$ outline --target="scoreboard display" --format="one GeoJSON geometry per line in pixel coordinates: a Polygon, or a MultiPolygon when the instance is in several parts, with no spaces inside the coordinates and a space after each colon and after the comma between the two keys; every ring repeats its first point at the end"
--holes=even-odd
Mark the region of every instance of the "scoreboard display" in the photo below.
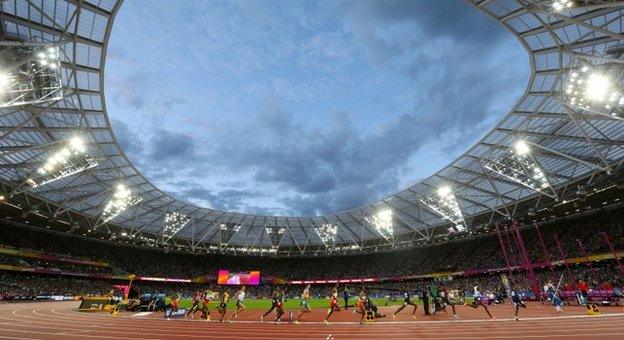
{"type": "Polygon", "coordinates": [[[234,273],[230,273],[229,270],[222,270],[224,269],[218,271],[217,284],[220,285],[260,285],[260,271],[238,272],[234,273]]]}

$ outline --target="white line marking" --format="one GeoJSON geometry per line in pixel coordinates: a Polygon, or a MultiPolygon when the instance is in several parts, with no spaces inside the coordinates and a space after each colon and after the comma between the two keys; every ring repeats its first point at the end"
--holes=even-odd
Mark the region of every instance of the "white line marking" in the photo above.
{"type": "Polygon", "coordinates": [[[130,317],[142,317],[147,316],[152,314],[154,312],[140,312],[135,314],[134,314],[130,317]]]}

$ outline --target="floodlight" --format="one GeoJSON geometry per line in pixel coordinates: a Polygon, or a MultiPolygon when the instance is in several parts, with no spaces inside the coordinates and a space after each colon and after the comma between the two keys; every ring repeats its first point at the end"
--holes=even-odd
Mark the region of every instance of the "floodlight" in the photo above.
{"type": "Polygon", "coordinates": [[[466,224],[462,213],[453,190],[450,186],[444,185],[437,189],[436,195],[420,197],[418,200],[434,211],[443,218],[451,222],[454,226],[449,228],[449,232],[459,232],[466,229],[466,224]]]}
{"type": "Polygon", "coordinates": [[[272,247],[278,247],[280,243],[282,236],[285,232],[287,230],[283,227],[273,226],[266,226],[265,230],[270,239],[272,247]]]}
{"type": "Polygon", "coordinates": [[[45,43],[6,42],[0,48],[0,108],[31,104],[36,105],[56,101],[63,98],[63,88],[59,56],[60,52],[58,46],[45,43]]]}
{"type": "Polygon", "coordinates": [[[319,237],[326,248],[330,249],[333,247],[337,233],[338,228],[334,225],[330,224],[323,224],[319,226],[314,226],[314,230],[319,237]]]}
{"type": "Polygon", "coordinates": [[[4,90],[9,84],[10,84],[11,80],[7,74],[1,73],[0,76],[0,91],[4,90]]]}
{"type": "Polygon", "coordinates": [[[575,5],[574,1],[570,0],[554,0],[552,3],[552,9],[556,12],[561,11],[567,9],[572,9],[575,5]]]}
{"type": "Polygon", "coordinates": [[[265,227],[265,231],[269,234],[275,234],[280,235],[284,233],[285,232],[285,228],[281,227],[265,227]]]}
{"type": "Polygon", "coordinates": [[[530,153],[531,150],[528,144],[523,140],[518,140],[514,145],[514,152],[518,155],[520,156],[524,156],[530,153]]]}
{"type": "Polygon", "coordinates": [[[578,58],[571,61],[570,65],[570,69],[564,82],[561,93],[561,100],[570,107],[591,114],[596,114],[612,116],[620,118],[624,118],[624,92],[622,89],[621,80],[624,73],[624,66],[620,63],[610,62],[604,62],[600,64],[593,64],[588,60],[578,58]]]}
{"type": "Polygon", "coordinates": [[[452,193],[452,191],[450,187],[448,186],[443,186],[438,189],[438,196],[443,197],[445,197],[452,193]]]}
{"type": "Polygon", "coordinates": [[[180,213],[176,212],[168,212],[165,216],[162,239],[163,237],[163,242],[167,242],[181,230],[190,222],[190,218],[180,213]]]}
{"type": "Polygon", "coordinates": [[[375,228],[382,236],[388,240],[391,240],[393,237],[393,214],[391,209],[384,209],[378,211],[371,216],[366,216],[365,219],[368,223],[375,227],[375,228]]]}
{"type": "Polygon", "coordinates": [[[221,224],[220,225],[220,243],[222,247],[224,247],[228,245],[232,237],[239,231],[241,226],[237,224],[231,223],[223,223],[221,224]]]}
{"type": "Polygon", "coordinates": [[[556,198],[556,193],[550,184],[548,177],[539,164],[536,158],[532,155],[531,150],[525,141],[519,140],[510,151],[509,154],[485,164],[485,168],[499,175],[550,197],[556,198]]]}
{"type": "Polygon", "coordinates": [[[23,184],[17,187],[13,194],[19,193],[29,188],[35,188],[78,173],[97,166],[98,162],[87,154],[87,150],[83,140],[79,137],[75,137],[67,141],[60,143],[62,146],[49,156],[41,166],[29,177],[25,180],[23,184]]]}
{"type": "Polygon", "coordinates": [[[106,205],[105,205],[101,219],[101,223],[99,225],[106,223],[119,215],[130,207],[140,202],[142,198],[136,195],[129,189],[123,184],[118,184],[113,195],[106,205]]]}

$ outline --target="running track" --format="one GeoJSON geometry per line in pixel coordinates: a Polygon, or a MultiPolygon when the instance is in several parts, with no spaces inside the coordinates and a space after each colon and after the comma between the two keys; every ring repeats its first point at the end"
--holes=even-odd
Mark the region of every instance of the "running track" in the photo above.
{"type": "MultiPolygon", "coordinates": [[[[407,307],[394,322],[391,317],[369,324],[357,325],[358,317],[350,311],[343,311],[332,316],[332,325],[320,324],[325,311],[317,310],[305,315],[300,325],[265,323],[258,322],[261,311],[243,311],[239,320],[230,324],[195,320],[164,320],[161,313],[135,318],[133,313],[123,313],[118,317],[112,317],[107,313],[83,313],[73,310],[78,307],[78,302],[41,302],[37,303],[10,303],[0,304],[0,339],[180,339],[184,338],[211,339],[317,339],[330,340],[353,339],[407,339],[424,338],[447,339],[481,339],[486,338],[509,339],[527,338],[572,339],[624,339],[624,315],[620,307],[603,308],[601,317],[583,316],[584,307],[567,307],[565,313],[555,313],[551,307],[531,302],[526,310],[521,310],[521,322],[512,321],[513,310],[508,304],[491,308],[496,320],[487,320],[484,311],[458,305],[458,312],[462,317],[462,321],[451,321],[450,314],[424,318],[420,307],[417,321],[412,320],[407,307]]],[[[394,308],[382,307],[383,312],[390,312],[394,308]]]]}

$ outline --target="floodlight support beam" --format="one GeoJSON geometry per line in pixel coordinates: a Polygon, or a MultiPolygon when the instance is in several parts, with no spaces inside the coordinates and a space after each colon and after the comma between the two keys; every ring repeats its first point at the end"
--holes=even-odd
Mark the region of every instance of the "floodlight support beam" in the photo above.
{"type": "Polygon", "coordinates": [[[411,228],[415,234],[417,233],[421,235],[423,239],[424,238],[428,238],[426,237],[428,236],[423,233],[417,228],[407,221],[401,214],[397,213],[397,217],[411,228]]]}
{"type": "Polygon", "coordinates": [[[493,167],[489,165],[485,165],[484,167],[488,170],[499,175],[517,183],[525,187],[552,198],[556,200],[558,200],[556,193],[550,194],[547,192],[524,183],[521,181],[516,179],[493,167]]]}
{"type": "Polygon", "coordinates": [[[607,174],[610,174],[612,170],[610,166],[605,167],[594,163],[589,162],[567,154],[553,149],[533,142],[529,140],[525,140],[527,144],[529,144],[538,148],[557,155],[570,160],[576,162],[583,164],[589,167],[607,172],[607,174]]]}
{"type": "Polygon", "coordinates": [[[610,167],[609,163],[605,157],[588,134],[578,121],[576,117],[576,111],[572,108],[566,103],[562,103],[562,105],[575,125],[578,127],[582,134],[584,139],[589,143],[593,150],[596,155],[600,158],[602,162],[606,167],[610,167]]]}
{"type": "MultiPolygon", "coordinates": [[[[504,17],[500,20],[505,21],[527,13],[538,14],[542,13],[551,14],[552,10],[548,9],[548,7],[541,6],[536,0],[532,1],[536,3],[534,5],[530,5],[520,10],[515,11],[504,17]]],[[[608,3],[601,3],[589,5],[584,5],[575,8],[583,9],[589,11],[612,8],[620,7],[624,5],[624,2],[620,1],[616,1],[608,3]]]]}
{"type": "Polygon", "coordinates": [[[343,221],[342,220],[338,215],[334,215],[334,216],[340,223],[340,225],[344,227],[348,232],[348,234],[350,238],[354,245],[361,249],[360,245],[357,241],[357,234],[343,221]]]}
{"type": "MultiPolygon", "coordinates": [[[[196,246],[203,242],[206,238],[216,227],[216,226],[221,223],[217,220],[215,220],[208,229],[203,235],[196,243],[196,246]]],[[[220,215],[222,215],[226,212],[224,212],[220,215]]]]}
{"type": "Polygon", "coordinates": [[[550,15],[562,20],[588,29],[591,31],[599,32],[614,39],[619,40],[624,40],[624,35],[613,32],[602,27],[587,23],[583,21],[555,12],[549,12],[550,15]]]}
{"type": "Polygon", "coordinates": [[[574,57],[575,57],[589,61],[595,61],[605,63],[624,64],[624,60],[620,59],[602,56],[583,53],[578,52],[574,51],[565,51],[562,53],[566,53],[574,57]]]}
{"type": "MultiPolygon", "coordinates": [[[[481,207],[499,214],[504,217],[508,218],[510,217],[508,213],[505,213],[495,208],[484,204],[485,203],[478,202],[467,197],[455,193],[456,198],[466,201],[472,204],[477,205],[481,207]]],[[[458,186],[465,187],[471,189],[476,188],[469,184],[458,181],[438,174],[434,175],[443,179],[448,182],[452,182],[458,186]]]]}
{"type": "Polygon", "coordinates": [[[64,178],[66,178],[83,172],[96,167],[100,164],[91,158],[91,162],[88,163],[64,174],[42,182],[37,184],[35,187],[29,187],[25,181],[20,184],[10,195],[13,196],[24,192],[32,188],[38,188],[64,178]]]}

